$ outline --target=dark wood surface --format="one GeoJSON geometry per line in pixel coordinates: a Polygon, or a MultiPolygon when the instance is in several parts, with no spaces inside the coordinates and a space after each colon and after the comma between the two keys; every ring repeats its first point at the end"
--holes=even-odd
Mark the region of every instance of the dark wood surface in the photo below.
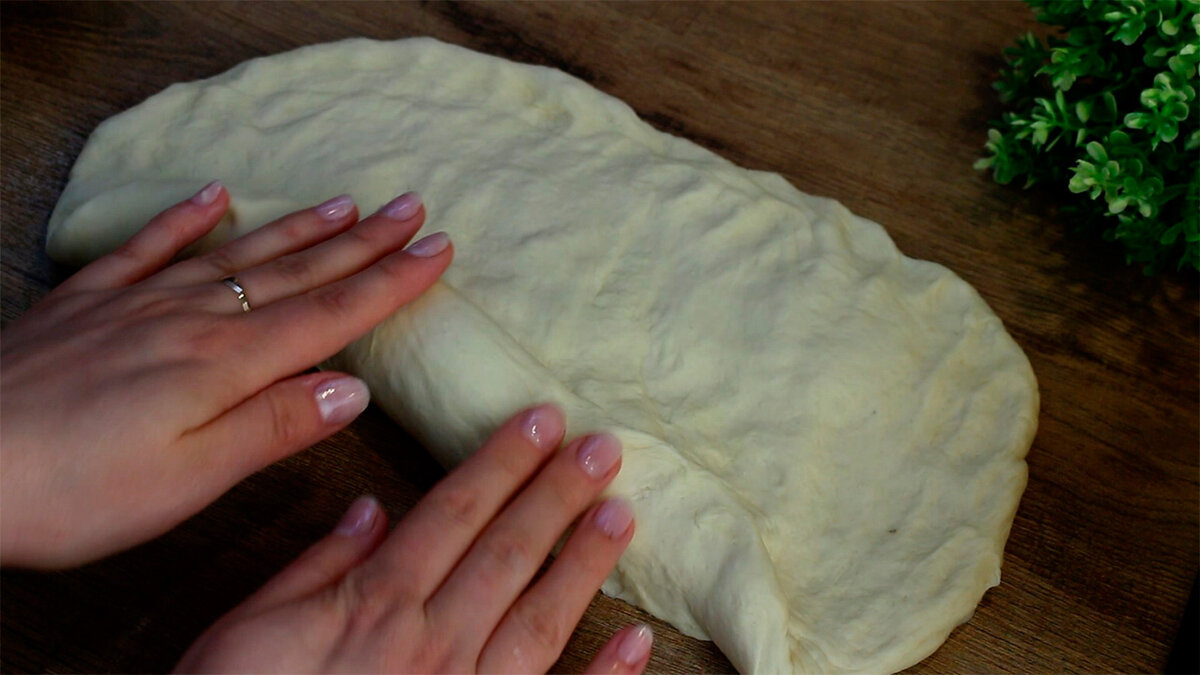
{"type": "MultiPolygon", "coordinates": [[[[46,222],[74,159],[95,125],[174,82],[211,76],[252,57],[349,36],[384,38],[428,35],[515,60],[557,66],[624,100],[654,125],[702,144],[744,166],[778,172],[807,192],[836,197],[858,213],[883,223],[905,253],[949,266],[980,291],[1031,358],[1042,392],[1041,428],[1029,456],[1030,480],[1008,543],[1002,585],[988,593],[974,617],[915,671],[1154,671],[1163,667],[1198,564],[1198,300],[1195,274],[1146,279],[1096,238],[1073,236],[1053,216],[1057,194],[1026,193],[996,185],[971,168],[997,109],[989,87],[1003,47],[1034,24],[1026,6],[1015,3],[838,3],[787,4],[118,4],[3,4],[0,66],[4,323],[18,316],[62,276],[41,253],[46,222]]],[[[374,408],[345,432],[246,481],[199,515],[157,541],[77,570],[55,573],[2,572],[2,663],[4,671],[146,671],[167,669],[202,629],[328,529],[356,494],[379,494],[394,518],[402,515],[441,474],[423,450],[374,408]]],[[[611,629],[647,616],[626,604],[598,596],[558,666],[578,671],[611,629]]],[[[730,670],[719,651],[651,620],[660,638],[650,668],[655,671],[730,670]]]]}

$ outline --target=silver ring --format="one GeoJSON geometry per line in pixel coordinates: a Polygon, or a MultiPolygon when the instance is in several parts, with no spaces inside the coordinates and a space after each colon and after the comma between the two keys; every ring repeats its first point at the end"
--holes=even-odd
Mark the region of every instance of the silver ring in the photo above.
{"type": "Polygon", "coordinates": [[[247,312],[251,311],[251,307],[248,301],[245,290],[234,276],[223,278],[222,282],[237,294],[237,300],[241,303],[242,311],[247,312]]]}

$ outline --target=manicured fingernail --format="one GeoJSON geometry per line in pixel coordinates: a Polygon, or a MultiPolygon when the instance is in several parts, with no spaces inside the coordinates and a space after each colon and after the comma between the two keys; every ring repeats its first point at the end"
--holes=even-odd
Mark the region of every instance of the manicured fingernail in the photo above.
{"type": "Polygon", "coordinates": [[[365,410],[370,400],[369,390],[365,382],[355,377],[341,377],[323,382],[315,390],[316,401],[323,420],[329,424],[340,424],[350,422],[365,410]]]}
{"type": "Polygon", "coordinates": [[[449,246],[450,242],[449,236],[444,232],[438,232],[427,236],[408,246],[404,251],[411,255],[425,258],[432,257],[442,252],[449,246]]]}
{"type": "Polygon", "coordinates": [[[313,208],[322,218],[332,221],[339,221],[351,212],[355,205],[353,198],[344,194],[331,199],[313,208]]]}
{"type": "Polygon", "coordinates": [[[605,501],[596,511],[593,517],[596,525],[604,534],[614,539],[618,538],[627,532],[633,521],[634,517],[631,505],[626,499],[615,497],[605,501]]]}
{"type": "Polygon", "coordinates": [[[598,479],[607,475],[617,463],[621,456],[621,444],[612,434],[601,433],[588,436],[579,447],[576,454],[576,459],[580,467],[590,476],[598,479]]]}
{"type": "Polygon", "coordinates": [[[420,210],[422,203],[420,195],[415,192],[407,192],[395,198],[380,208],[379,213],[387,217],[398,220],[406,220],[415,216],[420,210]]]}
{"type": "Polygon", "coordinates": [[[558,412],[548,405],[542,405],[525,412],[519,423],[522,434],[535,445],[545,450],[556,447],[564,432],[562,417],[558,412]]]}
{"type": "Polygon", "coordinates": [[[355,500],[343,516],[335,528],[334,532],[339,535],[350,537],[358,536],[366,533],[371,530],[380,511],[379,503],[373,496],[365,495],[355,500]]]}
{"type": "Polygon", "coordinates": [[[207,206],[214,203],[224,188],[223,184],[218,180],[214,180],[199,191],[191,199],[192,203],[199,206],[207,206]]]}
{"type": "Polygon", "coordinates": [[[647,624],[641,624],[635,629],[625,634],[617,648],[617,657],[624,665],[633,666],[640,664],[650,653],[653,642],[653,631],[647,624]]]}

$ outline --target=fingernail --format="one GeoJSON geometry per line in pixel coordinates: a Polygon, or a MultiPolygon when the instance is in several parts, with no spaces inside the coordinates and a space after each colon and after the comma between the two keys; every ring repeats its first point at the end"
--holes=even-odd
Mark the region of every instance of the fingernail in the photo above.
{"type": "Polygon", "coordinates": [[[564,432],[562,417],[555,409],[548,405],[542,405],[525,412],[519,423],[522,434],[535,445],[546,450],[556,447],[564,432]]]}
{"type": "Polygon", "coordinates": [[[449,246],[450,242],[449,236],[444,232],[438,232],[427,236],[408,246],[404,251],[411,255],[424,258],[432,257],[442,252],[449,246]]]}
{"type": "Polygon", "coordinates": [[[355,377],[342,377],[323,382],[316,388],[315,397],[322,419],[329,424],[341,424],[351,421],[364,411],[369,403],[370,393],[366,383],[355,377]]]}
{"type": "Polygon", "coordinates": [[[578,448],[576,458],[579,465],[590,477],[599,479],[607,475],[617,463],[621,456],[621,444],[612,434],[601,433],[588,436],[578,448]]]}
{"type": "Polygon", "coordinates": [[[380,208],[379,213],[387,217],[398,220],[406,220],[415,216],[421,208],[422,203],[420,195],[415,192],[407,192],[395,198],[380,208]]]}
{"type": "Polygon", "coordinates": [[[224,188],[223,184],[218,180],[214,180],[204,187],[191,198],[192,203],[199,206],[207,206],[214,203],[224,188]]]}
{"type": "Polygon", "coordinates": [[[633,521],[634,517],[631,505],[626,499],[615,497],[606,501],[597,509],[593,518],[596,525],[604,534],[614,539],[618,538],[627,532],[633,521]]]}
{"type": "Polygon", "coordinates": [[[355,205],[353,198],[348,195],[343,194],[329,200],[313,208],[322,218],[332,221],[337,221],[342,219],[352,211],[355,205]]]}
{"type": "Polygon", "coordinates": [[[649,625],[641,624],[635,629],[624,635],[617,649],[617,657],[624,665],[633,666],[640,664],[650,653],[653,643],[653,632],[649,625]]]}
{"type": "Polygon", "coordinates": [[[352,537],[364,534],[371,530],[380,510],[379,502],[373,496],[365,495],[355,500],[343,516],[335,528],[334,532],[339,535],[352,537]]]}

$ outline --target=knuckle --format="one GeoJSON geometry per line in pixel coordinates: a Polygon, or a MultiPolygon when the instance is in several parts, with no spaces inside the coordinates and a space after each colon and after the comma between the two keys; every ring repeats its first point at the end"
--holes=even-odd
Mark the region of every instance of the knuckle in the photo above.
{"type": "Polygon", "coordinates": [[[514,487],[522,486],[532,479],[536,480],[543,461],[542,451],[530,443],[517,443],[505,447],[505,452],[488,453],[489,469],[496,475],[496,479],[514,487]]]}
{"type": "Polygon", "coordinates": [[[535,559],[530,541],[523,533],[509,529],[499,529],[480,541],[481,551],[485,558],[493,562],[487,568],[496,570],[502,574],[510,574],[514,570],[521,570],[534,565],[539,561],[535,559]]]}
{"type": "Polygon", "coordinates": [[[407,256],[391,255],[381,259],[376,263],[376,267],[387,277],[394,280],[406,281],[413,270],[407,256]]]}
{"type": "Polygon", "coordinates": [[[534,647],[552,660],[564,646],[569,635],[569,631],[554,608],[522,603],[513,609],[513,615],[521,632],[534,647]]]}
{"type": "Polygon", "coordinates": [[[569,512],[575,514],[582,510],[598,491],[596,487],[575,478],[570,472],[565,476],[550,476],[548,482],[546,493],[550,502],[551,509],[556,512],[569,512]]]}
{"type": "Polygon", "coordinates": [[[282,445],[290,445],[303,439],[307,426],[304,414],[297,410],[293,400],[280,391],[276,390],[267,390],[264,395],[270,421],[271,437],[275,443],[282,445]]]}
{"type": "Polygon", "coordinates": [[[460,528],[473,530],[480,519],[481,506],[478,497],[473,491],[457,487],[447,486],[430,495],[431,506],[443,519],[460,528]]]}
{"type": "Polygon", "coordinates": [[[231,275],[238,271],[238,266],[228,251],[225,247],[220,247],[206,254],[199,260],[219,276],[223,278],[231,275]]]}
{"type": "Polygon", "coordinates": [[[227,322],[216,320],[210,316],[195,316],[179,317],[177,323],[164,327],[163,335],[165,339],[177,345],[185,354],[219,359],[227,355],[234,345],[236,337],[232,335],[227,322]],[[181,339],[174,337],[180,334],[187,336],[181,339]]]}
{"type": "Polygon", "coordinates": [[[278,259],[272,263],[272,271],[288,281],[306,283],[313,278],[313,263],[306,255],[295,254],[286,256],[278,259]]]}
{"type": "Polygon", "coordinates": [[[448,639],[440,633],[431,631],[425,634],[418,644],[414,645],[410,663],[400,664],[392,672],[398,672],[405,670],[416,672],[440,673],[462,671],[461,667],[454,663],[453,655],[454,651],[448,639]]]}
{"type": "Polygon", "coordinates": [[[334,605],[334,613],[342,617],[343,632],[347,637],[369,635],[387,626],[403,628],[405,633],[423,632],[427,622],[422,604],[413,590],[403,579],[403,575],[392,573],[384,574],[375,569],[364,567],[350,572],[333,588],[330,596],[334,605]]]}
{"type": "Polygon", "coordinates": [[[143,253],[136,237],[128,240],[112,251],[110,255],[123,260],[137,262],[143,260],[143,253]]]}
{"type": "Polygon", "coordinates": [[[351,634],[370,631],[384,622],[392,610],[394,604],[392,590],[387,579],[359,570],[346,576],[337,587],[337,600],[343,615],[346,619],[346,631],[351,634]]]}
{"type": "Polygon", "coordinates": [[[355,299],[347,289],[340,285],[332,285],[320,289],[312,293],[311,298],[318,308],[325,313],[339,317],[351,315],[355,308],[355,299]]]}
{"type": "Polygon", "coordinates": [[[286,241],[293,242],[299,242],[307,240],[313,229],[311,220],[307,218],[305,212],[300,212],[286,217],[277,223],[276,227],[278,231],[286,241]]]}
{"type": "Polygon", "coordinates": [[[123,298],[114,298],[110,306],[114,308],[114,313],[122,313],[134,319],[154,319],[182,314],[180,310],[187,311],[187,303],[192,300],[183,298],[177,293],[170,291],[148,291],[127,296],[123,298]]]}
{"type": "Polygon", "coordinates": [[[42,300],[39,310],[44,313],[46,317],[51,318],[64,322],[78,315],[97,304],[97,300],[103,298],[103,294],[91,291],[57,294],[53,291],[42,300]]]}
{"type": "Polygon", "coordinates": [[[356,247],[371,250],[379,249],[386,240],[386,229],[382,227],[373,227],[374,223],[370,222],[364,222],[348,230],[346,234],[356,247]]]}

